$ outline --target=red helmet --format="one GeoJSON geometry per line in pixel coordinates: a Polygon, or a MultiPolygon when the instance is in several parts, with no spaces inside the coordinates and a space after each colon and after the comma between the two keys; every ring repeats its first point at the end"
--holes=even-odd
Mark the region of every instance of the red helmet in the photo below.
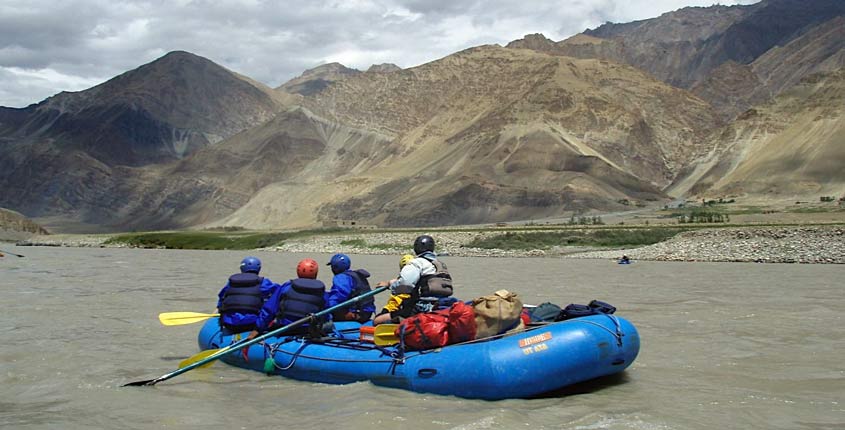
{"type": "Polygon", "coordinates": [[[297,276],[300,278],[305,278],[316,279],[318,272],[319,265],[314,259],[307,258],[300,261],[297,266],[297,276]]]}

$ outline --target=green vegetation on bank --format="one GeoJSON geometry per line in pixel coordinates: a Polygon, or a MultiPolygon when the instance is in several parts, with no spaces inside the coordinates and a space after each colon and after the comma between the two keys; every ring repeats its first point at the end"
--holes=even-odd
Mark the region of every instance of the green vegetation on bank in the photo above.
{"type": "Polygon", "coordinates": [[[555,246],[581,246],[614,247],[642,246],[664,241],[685,230],[680,228],[640,228],[638,229],[591,229],[554,232],[508,232],[487,238],[477,239],[465,246],[471,247],[491,249],[520,250],[541,249],[549,249],[555,246]]]}
{"type": "Polygon", "coordinates": [[[399,244],[378,243],[368,244],[365,240],[360,238],[355,238],[357,239],[344,240],[340,242],[340,245],[357,247],[358,248],[365,248],[383,250],[387,250],[402,249],[407,247],[407,245],[399,244]]]}
{"type": "Polygon", "coordinates": [[[118,235],[107,240],[105,244],[123,244],[134,247],[147,248],[189,249],[226,250],[242,250],[278,246],[288,239],[306,236],[335,233],[341,229],[320,229],[289,232],[252,232],[236,230],[232,231],[207,231],[161,232],[133,233],[118,235]]]}

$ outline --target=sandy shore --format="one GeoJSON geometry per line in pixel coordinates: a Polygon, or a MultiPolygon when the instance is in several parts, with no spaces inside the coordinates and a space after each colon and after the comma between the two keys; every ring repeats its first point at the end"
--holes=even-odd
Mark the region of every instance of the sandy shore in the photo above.
{"type": "MultiPolygon", "coordinates": [[[[667,241],[643,247],[628,249],[606,249],[562,246],[546,250],[529,250],[523,251],[473,248],[466,245],[475,239],[501,234],[501,231],[463,232],[459,231],[435,234],[438,252],[456,256],[513,257],[541,257],[615,259],[624,254],[635,260],[676,261],[743,262],[808,263],[826,263],[845,264],[845,226],[809,226],[805,227],[746,227],[718,228],[684,232],[667,241]]],[[[344,234],[324,235],[303,239],[286,241],[282,246],[264,249],[269,251],[315,253],[343,252],[353,254],[374,254],[397,255],[407,252],[417,233],[406,233],[351,231],[344,234]],[[362,247],[341,243],[353,241],[363,239],[368,246],[362,247]]],[[[103,247],[120,246],[104,244],[111,235],[51,235],[47,236],[34,236],[18,245],[89,247],[103,247]]]]}

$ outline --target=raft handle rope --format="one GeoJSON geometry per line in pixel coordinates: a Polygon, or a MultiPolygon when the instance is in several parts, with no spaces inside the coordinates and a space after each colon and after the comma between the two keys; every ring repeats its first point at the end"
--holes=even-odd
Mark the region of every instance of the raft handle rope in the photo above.
{"type": "MultiPolygon", "coordinates": [[[[310,343],[326,343],[349,344],[354,348],[356,345],[356,341],[349,339],[333,339],[329,342],[316,342],[310,339],[304,338],[289,337],[283,341],[268,345],[269,357],[275,357],[276,352],[277,353],[295,356],[292,360],[293,362],[297,356],[318,361],[341,362],[361,362],[380,363],[391,362],[400,364],[404,364],[406,357],[402,351],[392,350],[388,348],[374,346],[373,349],[377,349],[390,358],[390,360],[384,359],[367,360],[357,359],[347,359],[331,358],[305,355],[301,353],[303,348],[310,343]],[[299,341],[302,345],[297,351],[291,352],[280,350],[281,346],[292,341],[299,341]]],[[[288,369],[292,366],[291,362],[283,371],[288,369]]],[[[421,352],[413,355],[420,355],[421,352]]]]}
{"type": "Polygon", "coordinates": [[[617,346],[621,347],[623,344],[622,339],[625,335],[622,331],[618,318],[613,315],[609,314],[603,314],[612,320],[615,326],[615,332],[605,326],[595,322],[594,321],[584,320],[580,318],[574,318],[570,321],[576,321],[580,322],[594,325],[601,328],[609,333],[616,338],[617,342],[617,346]]]}

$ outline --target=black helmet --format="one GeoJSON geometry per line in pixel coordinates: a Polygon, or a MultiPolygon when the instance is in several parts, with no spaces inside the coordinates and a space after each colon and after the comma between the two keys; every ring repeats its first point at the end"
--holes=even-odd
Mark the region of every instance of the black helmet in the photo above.
{"type": "Polygon", "coordinates": [[[433,252],[435,248],[435,244],[434,240],[431,236],[427,235],[421,235],[416,238],[414,242],[413,248],[416,255],[419,255],[427,251],[433,252]]]}

